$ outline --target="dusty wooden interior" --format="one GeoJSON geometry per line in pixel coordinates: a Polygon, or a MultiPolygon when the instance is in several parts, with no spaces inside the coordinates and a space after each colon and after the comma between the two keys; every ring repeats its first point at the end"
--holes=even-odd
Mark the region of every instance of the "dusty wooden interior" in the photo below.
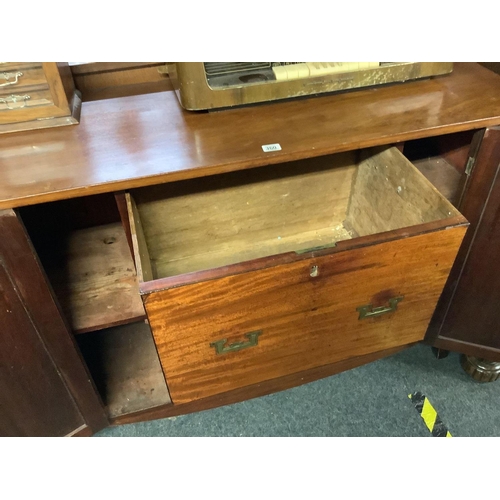
{"type": "Polygon", "coordinates": [[[122,226],[117,222],[73,231],[66,234],[60,241],[61,260],[52,260],[46,269],[57,297],[75,333],[83,333],[133,321],[146,317],[138,291],[137,276],[122,226]]]}
{"type": "Polygon", "coordinates": [[[330,246],[341,240],[402,228],[455,216],[459,213],[416,168],[395,148],[345,153],[280,164],[271,169],[255,169],[134,190],[129,198],[129,213],[140,256],[138,267],[139,278],[145,281],[224,266],[267,256],[325,246],[330,246]]]}
{"type": "Polygon", "coordinates": [[[137,322],[112,328],[101,331],[78,336],[77,340],[90,372],[109,414],[110,418],[170,403],[171,401],[150,328],[145,322],[137,322]]]}
{"type": "Polygon", "coordinates": [[[357,169],[351,193],[350,202],[346,215],[346,224],[351,227],[357,236],[363,236],[445,219],[460,214],[454,207],[396,148],[385,149],[381,148],[361,152],[359,165],[357,169]]]}
{"type": "Polygon", "coordinates": [[[113,196],[101,196],[96,199],[92,198],[51,203],[23,209],[20,213],[59,303],[74,333],[83,333],[127,323],[145,318],[145,312],[138,291],[137,273],[134,264],[113,196]],[[100,209],[89,209],[95,201],[99,202],[100,209]]]}
{"type": "Polygon", "coordinates": [[[467,176],[465,172],[469,157],[473,155],[474,143],[479,139],[480,133],[475,130],[435,137],[419,139],[413,141],[409,141],[404,144],[404,154],[429,181],[456,207],[460,207],[460,200],[467,176]]]}

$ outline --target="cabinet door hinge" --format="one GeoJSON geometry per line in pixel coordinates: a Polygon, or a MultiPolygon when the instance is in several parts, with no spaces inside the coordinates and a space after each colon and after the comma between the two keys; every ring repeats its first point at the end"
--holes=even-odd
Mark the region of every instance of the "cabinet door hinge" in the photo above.
{"type": "Polygon", "coordinates": [[[475,158],[473,157],[469,157],[466,164],[465,170],[465,174],[469,177],[472,172],[475,164],[475,158]]]}

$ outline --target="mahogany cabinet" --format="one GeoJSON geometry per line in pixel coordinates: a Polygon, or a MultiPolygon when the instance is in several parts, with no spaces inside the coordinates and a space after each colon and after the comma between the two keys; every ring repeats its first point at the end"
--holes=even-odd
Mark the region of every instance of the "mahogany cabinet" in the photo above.
{"type": "Polygon", "coordinates": [[[2,374],[0,432],[6,435],[86,435],[108,425],[183,414],[259,396],[328,376],[392,354],[422,340],[436,346],[494,359],[499,347],[493,304],[498,290],[494,257],[500,195],[497,180],[500,145],[500,77],[475,64],[457,64],[450,76],[336,95],[212,113],[192,114],[181,110],[172,91],[84,103],[81,123],[74,127],[5,135],[0,141],[0,257],[2,374]],[[371,158],[373,146],[382,154],[382,161],[370,167],[363,195],[350,199],[340,187],[336,196],[357,213],[360,226],[341,226],[334,217],[321,228],[310,214],[298,219],[303,246],[291,245],[287,233],[268,238],[272,217],[284,231],[298,204],[308,210],[326,204],[331,186],[354,186],[364,178],[356,170],[360,158],[371,158]],[[168,248],[180,234],[184,238],[179,256],[162,261],[153,242],[161,232],[168,248]],[[225,239],[230,229],[249,222],[256,232],[234,232],[219,249],[208,243],[217,230],[225,239]],[[181,209],[186,192],[212,202],[191,212],[181,209]],[[219,336],[207,334],[206,308],[222,328],[219,336]],[[223,203],[232,220],[209,218],[217,203],[223,203]],[[218,197],[221,186],[244,186],[233,198],[218,197]],[[280,347],[287,324],[296,325],[286,349],[280,347]],[[321,166],[321,162],[352,157],[357,159],[345,165],[321,166]],[[173,220],[171,232],[156,228],[155,221],[173,220]],[[191,243],[206,249],[207,261],[206,256],[189,254],[191,243]],[[267,153],[260,146],[279,142],[282,151],[267,153]],[[339,239],[322,238],[331,229],[347,232],[339,239]],[[249,190],[245,186],[265,186],[255,176],[262,175],[272,188],[249,190]],[[388,165],[405,173],[394,177],[382,175],[388,165]],[[297,162],[299,185],[288,178],[297,162]],[[313,172],[322,173],[314,185],[305,181],[313,172]],[[259,199],[252,210],[237,208],[259,199]],[[161,207],[167,192],[174,204],[161,207]],[[296,197],[295,204],[271,202],[296,197]],[[341,331],[347,333],[341,343],[335,335],[341,331]],[[236,371],[234,379],[224,378],[231,369],[236,371]],[[254,369],[261,358],[266,369],[254,369]],[[239,248],[236,260],[226,259],[239,248]],[[317,234],[306,235],[308,226],[317,234]],[[332,325],[340,317],[338,330],[332,325]]]}

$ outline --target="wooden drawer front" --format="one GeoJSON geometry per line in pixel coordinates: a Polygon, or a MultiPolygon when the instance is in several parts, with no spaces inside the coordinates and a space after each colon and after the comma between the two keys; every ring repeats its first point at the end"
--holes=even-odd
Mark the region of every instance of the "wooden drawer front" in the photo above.
{"type": "Polygon", "coordinates": [[[199,283],[158,291],[145,296],[144,302],[173,403],[183,403],[330,363],[422,340],[466,229],[459,226],[412,237],[336,253],[316,258],[308,258],[287,264],[199,283]],[[371,312],[389,307],[392,298],[395,310],[359,320],[359,306],[372,305],[366,309],[371,312]],[[216,354],[217,342],[220,348],[239,344],[242,349],[216,354]]]}
{"type": "Polygon", "coordinates": [[[42,62],[0,62],[0,73],[7,72],[23,71],[25,70],[38,68],[42,68],[42,62]]]}
{"type": "Polygon", "coordinates": [[[17,122],[46,117],[57,116],[58,109],[54,106],[52,93],[48,90],[8,93],[10,94],[0,95],[0,124],[17,122]]]}
{"type": "Polygon", "coordinates": [[[23,93],[30,91],[48,89],[48,83],[41,65],[40,67],[30,68],[25,69],[3,70],[0,66],[0,96],[23,93]]]}

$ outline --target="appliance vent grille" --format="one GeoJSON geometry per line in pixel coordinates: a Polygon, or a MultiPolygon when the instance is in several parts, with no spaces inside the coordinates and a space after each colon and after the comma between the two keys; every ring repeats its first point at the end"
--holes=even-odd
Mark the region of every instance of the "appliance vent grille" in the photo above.
{"type": "Polygon", "coordinates": [[[213,76],[222,75],[239,72],[268,69],[271,68],[271,62],[205,62],[204,65],[207,76],[213,76]]]}

